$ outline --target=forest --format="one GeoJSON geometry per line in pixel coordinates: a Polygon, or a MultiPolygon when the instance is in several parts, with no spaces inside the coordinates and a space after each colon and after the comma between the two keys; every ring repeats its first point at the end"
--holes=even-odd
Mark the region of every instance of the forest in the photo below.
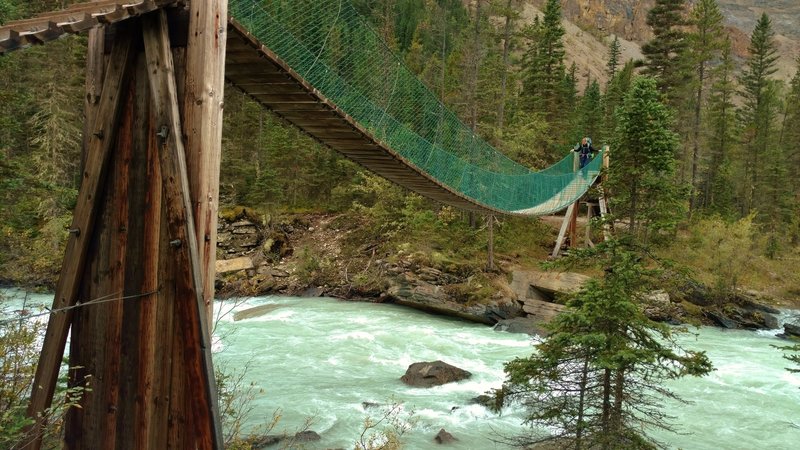
{"type": "MultiPolygon", "coordinates": [[[[570,448],[651,448],[651,442],[636,431],[641,422],[661,420],[654,395],[673,395],[660,387],[663,379],[704,375],[713,368],[702,352],[673,350],[671,329],[647,320],[630,301],[646,290],[693,278],[709,286],[722,301],[740,289],[756,289],[797,303],[799,279],[793,267],[800,258],[800,182],[792,170],[800,164],[800,153],[792,148],[800,139],[800,59],[795,76],[788,80],[775,77],[778,47],[769,14],[762,14],[750,36],[747,58],[733,56],[732,43],[716,0],[658,0],[646,18],[654,36],[641,47],[643,59],[623,61],[619,38],[591,29],[609,46],[602,81],[565,63],[565,31],[560,0],[546,0],[539,16],[523,17],[524,0],[352,0],[353,4],[396,54],[472,131],[517,162],[541,170],[564,157],[583,136],[591,137],[595,147],[609,146],[611,156],[605,184],[618,238],[593,250],[575,251],[554,266],[582,268],[605,276],[568,304],[577,312],[552,323],[553,337],[540,347],[543,358],[519,359],[507,364],[508,382],[497,394],[498,401],[548,391],[529,420],[563,429],[570,448]],[[562,389],[587,391],[586,403],[564,406],[549,377],[579,381],[562,389]],[[625,409],[636,400],[644,403],[643,417],[625,409]],[[591,411],[594,416],[565,416],[566,411],[591,411]],[[617,339],[630,336],[660,336],[632,342],[617,339]],[[607,314],[599,314],[595,305],[603,305],[607,314]]],[[[478,276],[491,278],[504,270],[486,265],[488,218],[460,212],[401,189],[334,153],[229,85],[226,89],[220,191],[221,210],[248,208],[265,217],[330,213],[360,229],[357,242],[375,242],[387,254],[404,244],[432,247],[478,276]]],[[[83,132],[85,37],[76,36],[0,57],[0,283],[42,290],[53,288],[78,192],[83,132]]],[[[494,250],[503,261],[532,266],[543,260],[552,233],[538,233],[547,226],[530,219],[500,218],[494,250]]],[[[69,5],[67,0],[0,0],[0,24],[69,5]]]]}
{"type": "MultiPolygon", "coordinates": [[[[647,17],[655,37],[642,46],[643,60],[622,61],[618,38],[608,35],[607,84],[565,65],[564,33],[560,3],[547,1],[541,15],[525,21],[521,16],[522,2],[515,0],[477,1],[467,5],[459,0],[356,0],[354,5],[415,73],[479,135],[513,159],[532,168],[542,168],[559,159],[583,136],[590,136],[596,147],[609,144],[613,157],[607,188],[612,192],[613,212],[642,240],[674,241],[678,230],[717,229],[728,235],[734,225],[751,227],[753,252],[770,260],[796,255],[800,226],[797,203],[798,179],[790,170],[800,162],[800,154],[790,150],[800,130],[800,75],[784,81],[774,77],[777,50],[770,18],[763,14],[751,36],[748,59],[733,58],[721,12],[714,1],[698,2],[691,10],[685,1],[660,1],[647,17]],[[637,135],[633,133],[652,105],[624,104],[632,89],[641,89],[667,107],[659,121],[659,135],[637,135]],[[656,84],[637,83],[642,76],[656,84]]],[[[81,141],[84,38],[78,36],[0,58],[3,85],[0,104],[0,191],[3,207],[0,211],[0,279],[31,284],[52,284],[77,191],[81,141]]],[[[311,211],[348,212],[355,203],[369,209],[403,193],[332,153],[231,88],[226,91],[226,102],[221,194],[222,206],[240,205],[274,213],[311,211]]],[[[70,1],[0,1],[0,23],[64,6],[70,1]]],[[[413,201],[416,212],[439,212],[441,207],[427,201],[413,201]]]]}

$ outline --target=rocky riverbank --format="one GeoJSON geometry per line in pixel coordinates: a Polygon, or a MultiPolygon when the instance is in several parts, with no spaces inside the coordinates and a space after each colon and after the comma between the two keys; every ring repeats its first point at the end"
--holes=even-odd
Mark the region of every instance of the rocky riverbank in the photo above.
{"type": "MultiPolygon", "coordinates": [[[[356,300],[394,303],[434,313],[448,315],[483,323],[513,332],[544,333],[542,325],[564,309],[561,296],[578,290],[590,277],[574,273],[551,273],[501,262],[501,272],[491,273],[475,270],[453,261],[433,261],[430,256],[402,248],[392,254],[383,253],[378,243],[364,242],[353,243],[348,237],[354,230],[337,222],[338,216],[320,215],[303,215],[281,218],[258,217],[248,210],[240,209],[227,214],[220,220],[217,289],[221,297],[266,295],[323,296],[356,300]]],[[[771,305],[773,301],[754,292],[741,291],[727,299],[716,299],[706,287],[694,284],[685,287],[679,296],[657,291],[640,300],[647,315],[656,321],[710,325],[734,329],[774,329],[779,327],[778,318],[780,311],[771,305]]],[[[786,335],[792,335],[797,328],[790,325],[786,335]]]]}

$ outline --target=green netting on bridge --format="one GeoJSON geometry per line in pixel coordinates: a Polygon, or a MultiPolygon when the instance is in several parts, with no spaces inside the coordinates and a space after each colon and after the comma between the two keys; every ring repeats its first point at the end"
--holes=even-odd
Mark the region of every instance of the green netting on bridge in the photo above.
{"type": "Polygon", "coordinates": [[[347,0],[229,0],[229,14],[309,83],[371,133],[374,138],[441,183],[489,208],[512,214],[539,215],[551,213],[562,209],[582,196],[598,175],[602,157],[597,157],[583,170],[575,172],[571,154],[547,169],[534,171],[510,159],[480,138],[451,111],[442,104],[434,93],[416,77],[347,0]]]}

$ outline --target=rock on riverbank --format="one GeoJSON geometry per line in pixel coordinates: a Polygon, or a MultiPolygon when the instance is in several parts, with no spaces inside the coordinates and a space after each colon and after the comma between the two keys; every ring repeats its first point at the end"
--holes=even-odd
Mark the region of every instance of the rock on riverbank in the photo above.
{"type": "MultiPolygon", "coordinates": [[[[549,272],[507,266],[505,273],[484,273],[455,262],[432,265],[430,256],[401,249],[392,255],[380,254],[378,243],[348,242],[348,235],[354,230],[337,226],[335,215],[308,215],[277,219],[256,216],[244,209],[221,219],[217,269],[217,287],[219,296],[290,295],[311,297],[324,296],[347,299],[394,303],[429,312],[497,326],[498,330],[542,335],[546,332],[542,325],[564,310],[562,297],[580,289],[590,278],[582,274],[549,272]]],[[[678,296],[656,291],[640,299],[643,310],[653,320],[674,323],[691,323],[743,329],[770,329],[778,327],[775,309],[756,293],[742,291],[726,298],[717,298],[704,286],[692,284],[686,286],[678,296]]]]}

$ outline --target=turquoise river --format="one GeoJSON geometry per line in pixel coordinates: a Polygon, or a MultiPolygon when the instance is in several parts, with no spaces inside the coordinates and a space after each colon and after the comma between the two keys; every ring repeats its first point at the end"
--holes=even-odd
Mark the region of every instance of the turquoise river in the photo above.
{"type": "MultiPolygon", "coordinates": [[[[526,335],[498,332],[486,326],[435,316],[394,305],[339,301],[325,298],[259,297],[235,302],[231,300],[217,302],[217,318],[214,333],[215,363],[230,372],[244,370],[245,381],[253,386],[252,412],[245,426],[252,427],[269,421],[277,411],[281,417],[271,434],[295,434],[310,419],[309,429],[321,434],[322,441],[302,444],[305,449],[352,449],[362,432],[366,418],[379,419],[391,404],[400,404],[396,420],[412,427],[402,437],[403,449],[439,448],[484,450],[510,448],[498,442],[523,431],[521,410],[511,407],[496,415],[469,400],[503,383],[503,362],[531,353],[533,341],[526,335]],[[399,379],[412,362],[442,360],[472,372],[470,380],[427,389],[406,387],[399,379]],[[271,303],[275,308],[261,316],[234,322],[233,312],[271,303]],[[432,439],[442,427],[459,440],[442,447],[432,439]]],[[[673,449],[800,449],[800,375],[784,370],[788,363],[774,346],[786,343],[770,332],[727,331],[713,328],[699,328],[681,338],[684,347],[706,351],[717,369],[707,377],[673,381],[671,387],[691,404],[668,404],[681,434],[651,432],[658,439],[673,449]]],[[[46,303],[53,297],[34,295],[28,299],[35,303],[46,303]]],[[[14,307],[18,297],[5,305],[14,307]]]]}

